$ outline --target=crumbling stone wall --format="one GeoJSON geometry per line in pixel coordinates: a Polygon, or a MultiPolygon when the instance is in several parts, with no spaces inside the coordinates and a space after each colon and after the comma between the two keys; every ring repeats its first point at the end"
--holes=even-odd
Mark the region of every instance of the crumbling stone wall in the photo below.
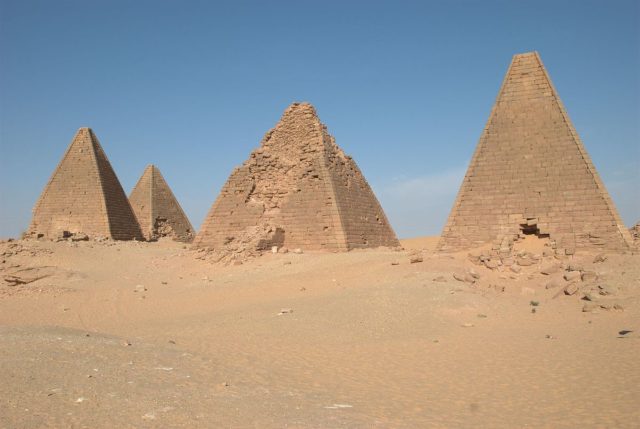
{"type": "Polygon", "coordinates": [[[554,246],[570,253],[577,249],[592,248],[623,251],[629,248],[630,237],[576,132],[573,127],[538,55],[534,52],[514,56],[491,114],[471,162],[438,246],[441,251],[455,251],[479,246],[492,241],[502,245],[524,234],[535,234],[550,238],[554,246]]]}
{"type": "Polygon", "coordinates": [[[158,168],[149,164],[131,193],[129,200],[146,239],[153,240],[167,236],[179,241],[188,242],[193,241],[194,231],[190,222],[158,168]]]}
{"type": "Polygon", "coordinates": [[[119,240],[142,239],[141,231],[121,185],[93,131],[88,128],[80,128],[71,143],[42,193],[34,208],[32,220],[28,230],[30,235],[53,239],[65,235],[82,233],[92,237],[105,237],[119,240]]]}
{"type": "Polygon", "coordinates": [[[288,108],[275,128],[266,133],[259,148],[254,150],[247,161],[233,171],[207,216],[194,242],[196,247],[222,248],[233,243],[249,229],[254,227],[265,236],[257,237],[262,247],[269,244],[313,250],[348,250],[356,247],[395,246],[399,243],[373,193],[353,161],[343,153],[320,122],[314,108],[308,103],[295,103],[288,108]],[[277,231],[283,231],[284,239],[277,231]]]}

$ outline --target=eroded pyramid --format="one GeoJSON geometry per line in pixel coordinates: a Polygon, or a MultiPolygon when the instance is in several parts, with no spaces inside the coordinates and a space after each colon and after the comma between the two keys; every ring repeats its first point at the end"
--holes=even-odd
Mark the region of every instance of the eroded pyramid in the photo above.
{"type": "Polygon", "coordinates": [[[570,253],[576,249],[594,248],[621,251],[628,249],[631,243],[630,234],[623,224],[612,201],[573,126],[537,53],[533,52],[514,56],[462,184],[438,246],[442,251],[456,251],[476,247],[491,242],[497,246],[508,246],[510,241],[529,234],[546,237],[558,248],[570,253]]]}
{"type": "Polygon", "coordinates": [[[132,192],[129,198],[130,203],[141,227],[145,239],[154,240],[164,237],[170,237],[177,241],[190,242],[194,236],[194,231],[191,224],[158,168],[153,165],[148,165],[132,192]]]}
{"type": "Polygon", "coordinates": [[[142,233],[121,185],[94,133],[90,128],[80,128],[76,134],[33,209],[33,216],[28,232],[36,236],[51,238],[74,234],[84,234],[96,238],[100,237],[121,240],[142,239],[142,233]]]}
{"type": "Polygon", "coordinates": [[[307,103],[295,103],[286,109],[279,123],[265,135],[258,149],[254,150],[244,164],[233,171],[210,210],[194,242],[195,246],[217,249],[238,246],[240,242],[248,243],[258,249],[268,249],[272,246],[318,250],[344,251],[355,248],[400,245],[379,203],[355,162],[340,149],[319,119],[313,106],[307,103]]]}

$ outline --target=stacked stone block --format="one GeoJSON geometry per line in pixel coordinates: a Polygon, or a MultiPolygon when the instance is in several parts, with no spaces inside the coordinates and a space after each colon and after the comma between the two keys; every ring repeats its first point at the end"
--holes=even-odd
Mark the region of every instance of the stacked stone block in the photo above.
{"type": "Polygon", "coordinates": [[[129,200],[146,240],[155,240],[164,236],[169,236],[177,241],[188,242],[193,241],[194,231],[190,222],[158,168],[153,165],[148,165],[144,172],[130,195],[129,200]]]}
{"type": "Polygon", "coordinates": [[[629,248],[631,239],[574,128],[537,53],[533,52],[514,56],[490,116],[470,164],[438,246],[441,251],[456,251],[480,246],[490,242],[505,242],[526,233],[550,238],[557,247],[570,253],[576,249],[600,249],[623,251],[629,248]]]}
{"type": "Polygon", "coordinates": [[[267,233],[259,242],[266,248],[272,245],[306,249],[344,251],[355,248],[382,246],[398,246],[399,242],[375,196],[354,161],[339,148],[318,118],[314,108],[308,103],[294,103],[285,112],[275,128],[267,132],[260,145],[243,165],[233,171],[207,216],[194,242],[194,246],[219,249],[245,235],[247,231],[255,229],[267,233]]]}
{"type": "Polygon", "coordinates": [[[121,185],[93,131],[88,128],[80,128],[75,136],[34,207],[32,220],[28,230],[31,235],[53,239],[70,234],[85,234],[91,237],[100,237],[121,240],[142,239],[141,231],[121,185]]]}

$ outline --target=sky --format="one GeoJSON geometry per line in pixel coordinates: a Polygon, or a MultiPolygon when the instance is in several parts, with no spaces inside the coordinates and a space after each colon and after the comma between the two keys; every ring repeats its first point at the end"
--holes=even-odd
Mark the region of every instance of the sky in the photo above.
{"type": "Polygon", "coordinates": [[[233,168],[241,164],[293,101],[310,101],[340,147],[355,159],[380,201],[399,238],[440,234],[513,54],[538,50],[574,125],[627,226],[640,219],[640,4],[637,0],[445,1],[332,1],[246,1],[108,0],[56,1],[0,0],[0,237],[17,236],[28,227],[31,210],[78,127],[92,127],[128,195],[147,164],[156,164],[197,229],[233,168]]]}

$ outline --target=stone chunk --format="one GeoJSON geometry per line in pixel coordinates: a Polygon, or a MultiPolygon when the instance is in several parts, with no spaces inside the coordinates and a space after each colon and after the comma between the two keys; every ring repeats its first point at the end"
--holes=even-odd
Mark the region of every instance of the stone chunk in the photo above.
{"type": "Polygon", "coordinates": [[[581,279],[581,273],[578,271],[568,271],[570,272],[565,272],[563,276],[566,281],[570,281],[579,280],[581,279]]]}
{"type": "Polygon", "coordinates": [[[576,283],[572,283],[564,287],[564,294],[567,295],[573,295],[577,293],[579,289],[579,287],[576,283]]]}
{"type": "Polygon", "coordinates": [[[559,272],[561,267],[556,263],[548,263],[550,264],[543,265],[540,270],[541,273],[545,275],[550,275],[559,272]]]}

